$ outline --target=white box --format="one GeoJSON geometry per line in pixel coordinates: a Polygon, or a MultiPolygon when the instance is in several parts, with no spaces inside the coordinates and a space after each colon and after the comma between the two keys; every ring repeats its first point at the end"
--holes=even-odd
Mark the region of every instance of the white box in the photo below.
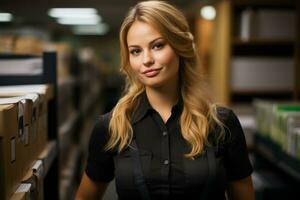
{"type": "Polygon", "coordinates": [[[294,78],[293,69],[293,61],[291,58],[263,57],[245,57],[242,56],[238,57],[233,57],[231,65],[231,87],[233,91],[268,91],[292,91],[293,89],[294,78]]]}

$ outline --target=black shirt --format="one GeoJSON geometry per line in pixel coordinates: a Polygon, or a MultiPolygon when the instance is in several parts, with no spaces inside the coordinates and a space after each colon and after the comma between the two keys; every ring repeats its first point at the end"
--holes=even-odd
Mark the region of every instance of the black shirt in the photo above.
{"type": "MultiPolygon", "coordinates": [[[[155,200],[162,199],[199,199],[208,175],[208,167],[206,153],[193,160],[184,157],[184,154],[190,152],[190,147],[181,134],[179,122],[180,113],[182,112],[182,106],[180,103],[172,108],[172,114],[165,124],[161,117],[151,106],[144,91],[140,97],[140,103],[135,113],[132,117],[132,123],[133,131],[140,153],[140,158],[144,176],[151,195],[151,199],[155,200]]],[[[89,177],[95,181],[110,182],[114,177],[116,181],[116,187],[119,199],[140,199],[138,191],[134,184],[133,169],[133,164],[131,159],[129,150],[127,149],[119,154],[114,151],[105,152],[103,149],[108,139],[108,123],[103,121],[103,116],[97,121],[92,133],[89,146],[89,151],[86,172],[89,177]]],[[[250,175],[253,170],[249,161],[244,134],[238,119],[234,113],[228,108],[218,107],[218,117],[227,127],[226,132],[227,140],[218,146],[216,151],[217,169],[217,180],[210,199],[225,199],[225,191],[227,182],[244,178],[250,175]]]]}

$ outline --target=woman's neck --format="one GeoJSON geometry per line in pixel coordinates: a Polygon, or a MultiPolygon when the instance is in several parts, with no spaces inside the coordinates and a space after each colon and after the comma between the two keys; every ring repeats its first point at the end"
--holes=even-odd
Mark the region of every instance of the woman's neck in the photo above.
{"type": "Polygon", "coordinates": [[[177,103],[179,95],[177,87],[167,88],[169,89],[153,88],[147,88],[146,86],[146,92],[149,102],[154,109],[160,114],[163,119],[163,120],[165,123],[170,116],[171,114],[172,107],[177,103]]]}

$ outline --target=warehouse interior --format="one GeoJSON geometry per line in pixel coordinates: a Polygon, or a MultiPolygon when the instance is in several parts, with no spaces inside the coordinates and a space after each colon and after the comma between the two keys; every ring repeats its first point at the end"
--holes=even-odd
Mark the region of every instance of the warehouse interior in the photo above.
{"type": "MultiPolygon", "coordinates": [[[[74,198],[86,165],[89,139],[96,119],[102,114],[109,112],[117,102],[124,88],[124,78],[120,73],[119,29],[128,9],[136,4],[139,0],[84,0],[32,0],[28,1],[14,0],[0,0],[0,189],[0,199],[7,200],[41,200],[46,199],[70,200],[74,198]],[[72,13],[76,15],[75,19],[71,17],[72,13]],[[63,14],[70,14],[64,19],[63,14]],[[92,15],[85,16],[86,12],[92,15]]],[[[252,176],[256,200],[281,199],[299,199],[300,173],[300,4],[297,0],[169,0],[169,2],[184,12],[195,39],[203,73],[212,92],[213,101],[229,107],[237,114],[245,134],[250,159],[254,169],[252,176]]],[[[111,182],[103,198],[105,200],[117,200],[114,182],[111,182]]]]}

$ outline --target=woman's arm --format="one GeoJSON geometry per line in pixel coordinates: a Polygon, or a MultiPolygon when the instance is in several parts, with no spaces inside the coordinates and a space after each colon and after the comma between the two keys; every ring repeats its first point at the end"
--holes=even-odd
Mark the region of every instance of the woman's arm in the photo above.
{"type": "Polygon", "coordinates": [[[240,180],[232,181],[228,183],[227,192],[227,194],[229,198],[229,200],[254,200],[255,198],[254,192],[253,185],[252,181],[251,176],[249,176],[245,178],[240,180]]]}
{"type": "Polygon", "coordinates": [[[108,183],[104,182],[96,182],[92,180],[84,173],[84,174],[77,192],[75,200],[98,200],[102,199],[104,193],[108,185],[108,183]]]}

